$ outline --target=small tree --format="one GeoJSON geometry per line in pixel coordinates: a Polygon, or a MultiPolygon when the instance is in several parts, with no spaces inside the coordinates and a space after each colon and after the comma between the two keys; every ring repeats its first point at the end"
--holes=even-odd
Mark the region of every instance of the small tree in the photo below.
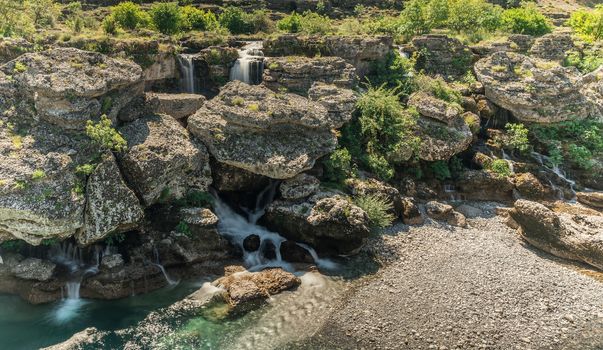
{"type": "Polygon", "coordinates": [[[109,150],[117,152],[124,152],[127,148],[127,143],[120,133],[112,127],[112,122],[106,115],[102,115],[100,120],[97,124],[90,120],[87,122],[86,129],[86,134],[103,150],[109,150]]]}
{"type": "Polygon", "coordinates": [[[521,7],[517,8],[508,9],[504,11],[501,18],[502,26],[505,30],[513,33],[539,36],[551,32],[552,27],[548,19],[537,9],[536,5],[524,3],[521,7]]]}
{"type": "Polygon", "coordinates": [[[143,21],[144,14],[142,10],[139,5],[129,1],[123,2],[113,7],[111,15],[119,26],[124,29],[131,30],[136,29],[143,21]]]}
{"type": "Polygon", "coordinates": [[[150,14],[152,22],[155,28],[160,32],[167,35],[172,35],[179,32],[182,21],[179,5],[175,2],[169,3],[165,3],[155,3],[150,10],[150,14]]]}

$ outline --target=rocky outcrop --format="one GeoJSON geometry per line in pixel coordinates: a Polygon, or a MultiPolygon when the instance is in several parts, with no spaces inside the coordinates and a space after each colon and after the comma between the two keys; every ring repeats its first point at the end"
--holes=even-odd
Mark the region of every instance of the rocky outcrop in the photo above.
{"type": "Polygon", "coordinates": [[[514,207],[509,213],[512,218],[521,228],[520,233],[526,241],[538,248],[559,257],[584,262],[599,269],[603,269],[603,217],[586,215],[557,213],[538,203],[525,200],[517,200],[514,207]]]}
{"type": "Polygon", "coordinates": [[[265,59],[265,67],[263,79],[264,85],[277,92],[286,91],[306,95],[311,86],[316,82],[321,82],[338,86],[338,87],[350,89],[355,85],[356,76],[354,67],[343,59],[338,57],[325,57],[311,58],[299,56],[290,56],[288,57],[270,57],[265,59]]]}
{"type": "Polygon", "coordinates": [[[542,59],[552,61],[556,61],[560,63],[566,58],[568,52],[574,48],[573,40],[570,32],[555,32],[547,34],[536,39],[529,52],[531,56],[542,59]]]}
{"type": "Polygon", "coordinates": [[[419,63],[421,68],[425,70],[427,74],[440,75],[446,79],[453,79],[461,77],[466,74],[471,67],[474,60],[473,53],[465,46],[458,39],[439,34],[431,34],[413,38],[412,45],[417,52],[427,53],[422,56],[419,63]]]}
{"type": "Polygon", "coordinates": [[[128,188],[123,179],[113,155],[109,153],[104,158],[91,175],[86,188],[85,230],[81,231],[77,234],[77,240],[82,245],[87,245],[103,239],[111,234],[124,232],[135,228],[142,219],[144,214],[138,199],[132,190],[128,188]]]}
{"type": "Polygon", "coordinates": [[[21,279],[40,281],[42,282],[50,280],[54,273],[57,266],[52,262],[35,258],[28,258],[21,261],[15,266],[10,271],[17,277],[21,279]]]}
{"type": "Polygon", "coordinates": [[[212,172],[213,181],[212,186],[221,193],[228,192],[258,193],[269,185],[269,178],[253,173],[249,171],[216,161],[212,159],[210,161],[212,172]]]}
{"type": "Polygon", "coordinates": [[[391,50],[393,45],[393,38],[384,36],[379,37],[359,36],[305,36],[293,34],[284,34],[264,41],[264,46],[263,50],[266,56],[301,56],[314,57],[318,55],[325,56],[333,56],[340,57],[344,59],[355,67],[357,75],[362,78],[368,73],[373,62],[383,61],[391,50]]]}
{"type": "Polygon", "coordinates": [[[330,119],[338,122],[336,123],[342,125],[351,119],[352,115],[355,110],[356,104],[358,98],[355,92],[349,89],[343,89],[336,86],[317,82],[312,85],[308,92],[308,96],[310,100],[318,102],[326,108],[330,119]]]}
{"type": "Polygon", "coordinates": [[[464,215],[454,210],[452,206],[442,203],[434,201],[431,201],[425,204],[427,215],[435,220],[444,221],[450,225],[454,226],[463,227],[467,227],[466,219],[464,215]]]}
{"type": "Polygon", "coordinates": [[[290,199],[294,200],[306,198],[312,195],[318,191],[320,186],[320,181],[316,177],[303,173],[294,177],[294,178],[283,181],[279,188],[281,195],[284,199],[290,199]]]}
{"type": "Polygon", "coordinates": [[[578,192],[576,195],[578,202],[594,208],[603,209],[603,192],[578,192]]]}
{"type": "Polygon", "coordinates": [[[535,40],[533,36],[524,34],[511,34],[508,38],[501,40],[490,40],[470,46],[472,52],[482,58],[499,51],[510,52],[527,53],[533,44],[535,40]]]}
{"type": "Polygon", "coordinates": [[[370,178],[365,180],[353,179],[349,179],[345,181],[346,186],[349,188],[350,192],[353,196],[379,196],[386,199],[392,204],[392,213],[397,217],[403,214],[404,206],[403,198],[397,189],[375,179],[370,178]]]}
{"type": "Polygon", "coordinates": [[[554,194],[550,189],[545,187],[536,176],[531,173],[522,173],[516,175],[514,180],[516,189],[523,198],[534,200],[539,200],[547,198],[553,198],[554,194]]]}
{"type": "Polygon", "coordinates": [[[103,338],[105,334],[94,327],[90,327],[85,329],[84,330],[74,334],[71,338],[61,343],[51,346],[40,349],[42,350],[78,350],[85,349],[89,347],[93,347],[104,346],[103,338]]]}
{"type": "Polygon", "coordinates": [[[362,246],[369,233],[368,215],[360,208],[351,203],[350,199],[331,193],[319,193],[311,197],[307,201],[301,202],[278,200],[272,203],[267,209],[263,222],[271,229],[292,240],[309,244],[321,253],[353,254],[362,246]]]}
{"type": "Polygon", "coordinates": [[[147,93],[146,103],[156,106],[153,111],[156,113],[169,115],[177,119],[185,118],[195,113],[205,103],[206,99],[203,95],[193,94],[177,94],[155,93],[147,93]]]}
{"type": "Polygon", "coordinates": [[[142,70],[137,64],[124,60],[110,58],[102,54],[83,51],[71,48],[63,48],[35,53],[28,53],[0,67],[1,71],[12,76],[18,89],[24,97],[32,102],[39,118],[67,129],[83,129],[88,120],[95,119],[104,113],[114,121],[120,109],[143,92],[142,70]]]}
{"type": "Polygon", "coordinates": [[[463,197],[468,200],[483,200],[488,201],[492,200],[503,201],[508,201],[513,199],[514,183],[507,177],[503,177],[487,171],[467,170],[462,173],[460,178],[456,183],[458,192],[462,193],[463,197]]]}
{"type": "Polygon", "coordinates": [[[476,77],[484,84],[486,97],[496,104],[512,112],[515,117],[521,121],[541,123],[554,123],[570,119],[583,119],[588,117],[603,118],[601,87],[603,81],[597,78],[603,75],[602,70],[583,77],[574,67],[562,67],[555,63],[535,59],[519,54],[503,52],[498,52],[477,62],[475,66],[476,77]]]}
{"type": "Polygon", "coordinates": [[[421,115],[441,122],[452,126],[457,120],[460,115],[461,111],[458,107],[424,92],[417,92],[410,96],[408,103],[409,106],[413,106],[421,115]]]}
{"type": "Polygon", "coordinates": [[[448,160],[453,156],[467,149],[470,145],[473,139],[473,134],[468,124],[464,121],[462,117],[458,117],[452,126],[430,118],[422,118],[418,119],[419,133],[421,140],[421,145],[419,149],[419,158],[427,161],[448,160]]]}
{"type": "Polygon", "coordinates": [[[190,188],[205,191],[211,182],[211,171],[209,165],[209,158],[205,147],[192,139],[187,131],[172,117],[165,115],[152,115],[137,120],[118,129],[128,142],[128,151],[119,157],[121,168],[126,178],[146,206],[162,201],[181,198],[190,188]]]}
{"type": "Polygon", "coordinates": [[[263,86],[251,86],[234,80],[226,85],[217,97],[209,101],[188,120],[188,128],[192,134],[204,142],[212,155],[217,161],[258,174],[277,179],[285,179],[290,178],[305,170],[312,168],[316,159],[333,151],[336,146],[336,137],[331,133],[331,129],[340,127],[344,121],[331,119],[325,107],[320,104],[294,94],[276,94],[263,86]]]}

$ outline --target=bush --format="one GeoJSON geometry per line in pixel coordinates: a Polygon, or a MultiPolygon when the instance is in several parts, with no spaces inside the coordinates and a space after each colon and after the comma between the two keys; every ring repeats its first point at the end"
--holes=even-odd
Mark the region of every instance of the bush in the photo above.
{"type": "Polygon", "coordinates": [[[124,152],[127,148],[127,143],[120,133],[112,127],[111,119],[110,121],[104,114],[98,123],[88,120],[86,127],[86,134],[103,150],[111,150],[117,152],[124,152]]]}
{"type": "Polygon", "coordinates": [[[503,29],[512,33],[533,35],[536,36],[540,36],[551,32],[552,27],[548,19],[541,13],[540,13],[535,4],[528,4],[524,3],[521,7],[517,8],[508,9],[503,12],[501,18],[501,24],[503,29]]]}
{"type": "Polygon", "coordinates": [[[412,0],[405,2],[404,8],[399,17],[398,32],[406,38],[410,38],[417,35],[428,33],[432,27],[432,23],[429,21],[427,12],[425,8],[426,1],[421,0],[412,0]]]}
{"type": "MultiPolygon", "coordinates": [[[[111,15],[110,15],[118,26],[124,29],[128,30],[132,30],[137,28],[140,24],[144,22],[144,13],[138,4],[128,1],[120,3],[112,8],[111,15]]],[[[103,24],[103,28],[105,28],[104,23],[103,24]]]]}
{"type": "Polygon", "coordinates": [[[61,12],[61,7],[53,0],[37,0],[29,2],[29,10],[34,25],[39,28],[44,27],[54,27],[55,23],[61,12]]]}
{"type": "Polygon", "coordinates": [[[502,159],[494,159],[489,165],[488,169],[499,176],[503,177],[507,177],[511,175],[511,172],[510,167],[507,161],[502,159]]]}
{"type": "Polygon", "coordinates": [[[524,154],[530,150],[530,146],[528,136],[529,132],[527,128],[522,124],[518,124],[508,123],[505,128],[507,132],[506,138],[504,142],[504,146],[508,149],[512,151],[518,151],[524,154]]]}
{"type": "Polygon", "coordinates": [[[340,148],[332,153],[324,162],[325,170],[325,177],[330,181],[337,183],[342,183],[346,179],[352,175],[352,163],[351,156],[349,152],[346,148],[340,148]]]}
{"type": "Polygon", "coordinates": [[[217,28],[219,24],[216,17],[212,12],[208,11],[207,12],[192,6],[186,6],[181,9],[182,21],[181,29],[186,31],[195,30],[204,31],[211,30],[217,28]]]}
{"type": "Polygon", "coordinates": [[[577,145],[573,143],[569,145],[567,150],[569,158],[572,162],[574,164],[579,168],[586,170],[590,170],[594,167],[593,156],[590,150],[586,147],[581,145],[577,145]]]}
{"type": "Polygon", "coordinates": [[[28,37],[34,33],[35,29],[34,23],[28,11],[28,3],[23,0],[0,0],[0,36],[4,36],[8,37],[13,36],[19,36],[28,37]]]}
{"type": "Polygon", "coordinates": [[[440,181],[443,181],[447,179],[451,179],[452,175],[449,167],[446,161],[436,161],[432,163],[430,163],[430,168],[431,172],[436,179],[440,181]]]}
{"type": "Polygon", "coordinates": [[[349,143],[363,144],[364,152],[362,156],[364,164],[379,177],[384,180],[390,180],[394,174],[393,165],[402,163],[415,156],[421,140],[415,135],[418,114],[412,109],[406,109],[399,103],[399,94],[396,89],[388,89],[383,85],[379,87],[370,86],[367,92],[359,98],[357,105],[359,113],[357,129],[347,129],[360,133],[346,136],[349,143]]]}
{"type": "Polygon", "coordinates": [[[391,51],[387,56],[385,61],[379,61],[373,64],[371,71],[371,74],[368,78],[373,85],[379,86],[384,84],[388,88],[396,88],[404,95],[410,95],[414,88],[413,72],[414,60],[408,59],[403,57],[395,51],[391,51]]]}
{"type": "Polygon", "coordinates": [[[449,16],[446,24],[448,28],[459,32],[470,33],[482,30],[488,32],[492,32],[496,30],[500,27],[501,17],[503,11],[501,7],[497,5],[493,5],[483,0],[449,0],[449,16]]]}
{"type": "Polygon", "coordinates": [[[118,28],[117,22],[114,17],[111,15],[104,18],[102,23],[102,27],[104,32],[109,35],[116,35],[117,33],[117,26],[118,28]]]}
{"type": "Polygon", "coordinates": [[[150,13],[152,24],[157,30],[163,34],[170,35],[177,34],[180,30],[181,22],[182,20],[179,5],[173,1],[169,3],[155,3],[151,8],[150,13]]]}
{"type": "Polygon", "coordinates": [[[224,8],[224,10],[219,16],[219,24],[226,28],[233,34],[242,34],[251,33],[253,30],[253,26],[250,22],[246,13],[242,9],[235,7],[230,7],[224,8]]]}
{"type": "Polygon", "coordinates": [[[294,13],[284,18],[277,23],[277,26],[279,30],[291,33],[318,34],[324,34],[333,32],[333,27],[331,19],[316,13],[310,11],[306,11],[301,15],[294,13]]]}
{"type": "Polygon", "coordinates": [[[603,49],[596,50],[594,49],[587,49],[581,52],[577,51],[569,51],[564,61],[564,66],[573,66],[579,69],[583,73],[588,73],[592,72],[598,68],[603,64],[603,49]]]}
{"type": "Polygon", "coordinates": [[[393,203],[383,195],[377,194],[360,196],[354,199],[354,204],[364,210],[367,214],[370,224],[375,228],[382,228],[391,226],[395,218],[391,212],[393,209],[393,203]]]}
{"type": "Polygon", "coordinates": [[[603,5],[597,5],[594,10],[578,10],[573,12],[567,23],[573,30],[576,33],[588,41],[594,41],[603,39],[603,5]]]}
{"type": "Polygon", "coordinates": [[[294,12],[290,15],[285,17],[277,22],[277,28],[282,31],[290,33],[297,33],[301,31],[302,27],[301,20],[301,16],[294,12]]]}

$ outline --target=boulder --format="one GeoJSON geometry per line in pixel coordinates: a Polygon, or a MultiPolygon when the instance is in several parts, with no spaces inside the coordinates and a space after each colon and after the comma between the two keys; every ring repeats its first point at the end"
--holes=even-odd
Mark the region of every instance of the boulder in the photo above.
{"type": "Polygon", "coordinates": [[[567,56],[567,52],[571,51],[574,47],[573,39],[570,32],[561,31],[563,32],[555,32],[544,35],[535,39],[534,43],[529,51],[530,56],[545,60],[556,61],[562,63],[567,56]]]}
{"type": "Polygon", "coordinates": [[[603,73],[603,69],[590,75],[582,76],[575,67],[564,67],[549,61],[543,61],[514,53],[498,52],[477,62],[475,66],[475,70],[478,80],[484,84],[486,97],[499,106],[511,111],[516,118],[523,122],[552,123],[573,119],[584,119],[588,117],[603,118],[603,99],[602,90],[603,80],[599,79],[603,73]]]}
{"type": "Polygon", "coordinates": [[[356,108],[357,96],[354,91],[347,89],[343,89],[336,86],[318,82],[313,84],[308,93],[310,100],[315,101],[323,105],[327,109],[330,119],[339,121],[342,125],[351,119],[352,115],[356,108]]]}
{"type": "Polygon", "coordinates": [[[154,111],[156,113],[169,115],[177,119],[183,119],[195,113],[205,103],[206,99],[203,95],[193,94],[178,94],[156,93],[147,93],[146,102],[157,106],[154,111]]]}
{"type": "Polygon", "coordinates": [[[413,106],[421,115],[444,123],[452,126],[458,119],[461,112],[458,107],[424,92],[417,92],[410,96],[408,103],[409,106],[413,106]]]}
{"type": "Polygon", "coordinates": [[[138,199],[132,190],[128,188],[123,180],[113,154],[108,153],[90,176],[87,183],[86,192],[85,229],[77,233],[77,240],[80,245],[87,245],[102,240],[112,234],[125,232],[136,227],[143,218],[144,214],[138,199]]]}
{"type": "Polygon", "coordinates": [[[462,117],[457,118],[453,125],[443,123],[430,118],[421,117],[418,121],[419,133],[421,140],[421,145],[419,149],[419,158],[426,161],[448,160],[453,156],[466,150],[470,145],[473,139],[473,134],[469,126],[462,117]]]}
{"type": "Polygon", "coordinates": [[[266,58],[263,80],[264,85],[276,92],[286,91],[306,95],[315,82],[321,82],[334,85],[341,88],[351,89],[355,84],[355,68],[343,59],[338,57],[323,57],[311,58],[300,56],[290,56],[286,57],[272,57],[266,58]]]}
{"type": "Polygon", "coordinates": [[[271,296],[296,287],[301,284],[301,280],[293,274],[285,271],[279,268],[273,268],[255,272],[240,271],[218,279],[211,284],[226,291],[225,299],[230,306],[233,313],[242,313],[256,308],[262,305],[271,296]]]}
{"type": "Polygon", "coordinates": [[[431,202],[426,203],[426,211],[428,216],[435,220],[442,221],[446,221],[449,225],[461,227],[467,227],[466,219],[464,215],[454,210],[452,206],[442,203],[434,201],[429,201],[431,202]]]}
{"type": "Polygon", "coordinates": [[[280,253],[282,257],[285,261],[297,263],[315,263],[313,258],[309,251],[295,242],[290,240],[288,240],[281,243],[280,248],[280,253]]]}
{"type": "Polygon", "coordinates": [[[49,347],[41,348],[41,350],[78,350],[97,347],[101,346],[105,346],[104,339],[107,334],[93,327],[90,327],[76,333],[67,340],[58,344],[49,347]]]}
{"type": "Polygon", "coordinates": [[[192,189],[206,191],[212,180],[208,154],[204,146],[192,139],[186,129],[179,124],[174,118],[166,115],[151,115],[137,120],[118,129],[128,142],[128,151],[117,158],[126,178],[146,207],[161,201],[181,198],[187,191],[192,189]]]}
{"type": "Polygon", "coordinates": [[[46,51],[25,54],[1,66],[0,70],[7,74],[11,75],[23,97],[31,101],[40,119],[67,129],[83,129],[88,120],[99,118],[101,114],[106,114],[110,119],[115,120],[119,111],[133,99],[143,93],[142,69],[137,64],[125,60],[110,58],[102,54],[84,51],[72,48],[58,48],[46,51]]]}
{"type": "Polygon", "coordinates": [[[101,260],[101,264],[100,265],[102,269],[108,270],[112,270],[122,268],[124,265],[124,260],[121,254],[112,254],[108,255],[104,255],[101,260]]]}
{"type": "Polygon", "coordinates": [[[252,252],[256,251],[260,249],[261,240],[259,236],[257,234],[253,234],[248,236],[243,240],[243,247],[246,251],[251,252],[252,252]]]}
{"type": "Polygon", "coordinates": [[[423,225],[424,221],[423,215],[418,207],[411,198],[407,197],[402,199],[403,208],[402,217],[403,223],[407,225],[423,225]]]}
{"type": "Polygon", "coordinates": [[[504,201],[509,201],[513,199],[514,183],[507,177],[502,177],[490,172],[482,170],[467,170],[462,173],[460,178],[456,183],[456,187],[466,200],[504,201]]]}
{"type": "Polygon", "coordinates": [[[21,261],[15,266],[11,269],[11,273],[17,277],[21,279],[40,281],[42,282],[50,280],[55,272],[56,266],[55,264],[49,261],[35,258],[28,258],[21,261]]]}
{"type": "Polygon", "coordinates": [[[554,255],[563,258],[584,262],[599,269],[603,269],[603,217],[578,214],[557,213],[538,203],[525,200],[517,200],[514,207],[509,213],[511,217],[520,227],[520,233],[525,240],[536,247],[554,255]]]}
{"type": "Polygon", "coordinates": [[[523,173],[515,175],[515,186],[517,190],[523,198],[535,200],[553,197],[554,194],[542,184],[538,178],[531,173],[523,173]]]}
{"type": "Polygon", "coordinates": [[[578,192],[576,195],[578,202],[589,206],[595,208],[603,209],[603,192],[578,192]]]}
{"type": "Polygon", "coordinates": [[[404,207],[403,199],[397,189],[375,179],[370,178],[365,180],[355,179],[352,178],[345,181],[346,186],[349,188],[351,194],[355,196],[359,196],[376,195],[381,196],[392,203],[392,213],[397,217],[402,214],[404,207]]]}
{"type": "Polygon", "coordinates": [[[417,52],[427,52],[428,54],[421,58],[419,62],[421,67],[426,73],[434,75],[440,75],[446,79],[455,79],[464,76],[471,67],[474,60],[473,54],[469,48],[461,43],[458,39],[449,37],[441,34],[429,34],[413,38],[412,45],[417,52]]]}
{"type": "Polygon", "coordinates": [[[325,107],[320,104],[294,94],[276,94],[265,87],[248,85],[238,81],[234,81],[227,84],[217,97],[208,102],[187,121],[190,132],[206,144],[211,154],[217,161],[261,175],[276,179],[287,179],[312,168],[317,159],[333,151],[336,146],[336,138],[331,129],[340,127],[344,121],[331,119],[325,107]]]}
{"type": "Polygon", "coordinates": [[[306,198],[312,195],[318,191],[320,186],[320,181],[316,177],[303,173],[298,175],[291,179],[286,180],[282,182],[279,188],[281,195],[284,199],[289,199],[293,200],[306,198]]]}
{"type": "Polygon", "coordinates": [[[252,172],[210,159],[211,169],[213,180],[212,186],[220,192],[236,192],[257,193],[268,186],[269,180],[267,177],[253,173],[252,172]]]}
{"type": "Polygon", "coordinates": [[[281,200],[274,201],[267,209],[263,221],[267,227],[289,239],[311,245],[320,253],[352,254],[358,251],[362,246],[369,235],[369,222],[367,214],[360,208],[353,204],[348,198],[332,193],[319,193],[300,203],[281,200]]]}

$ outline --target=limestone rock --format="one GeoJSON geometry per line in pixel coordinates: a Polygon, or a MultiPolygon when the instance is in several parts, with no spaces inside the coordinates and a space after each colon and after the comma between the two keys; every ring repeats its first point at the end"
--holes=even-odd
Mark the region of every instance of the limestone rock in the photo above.
{"type": "Polygon", "coordinates": [[[61,343],[51,346],[40,349],[43,350],[78,350],[85,349],[91,347],[98,347],[104,345],[103,340],[106,334],[93,327],[89,327],[79,332],[74,334],[71,338],[61,343]]]}
{"type": "Polygon", "coordinates": [[[319,193],[301,203],[279,200],[272,203],[267,209],[263,222],[271,229],[292,240],[309,244],[321,253],[353,254],[362,246],[369,233],[368,215],[360,208],[352,204],[350,200],[342,196],[329,193],[319,193]]]}
{"type": "Polygon", "coordinates": [[[156,93],[149,93],[147,96],[147,102],[157,106],[154,112],[160,114],[164,114],[169,115],[177,119],[181,119],[189,116],[195,113],[205,103],[206,99],[203,95],[193,94],[178,94],[156,93]]]}
{"type": "Polygon", "coordinates": [[[221,192],[238,192],[257,193],[268,186],[269,180],[267,177],[253,173],[252,172],[210,159],[210,161],[213,180],[212,186],[217,190],[221,192]]]}
{"type": "Polygon", "coordinates": [[[138,199],[132,190],[128,188],[123,179],[113,155],[108,153],[89,178],[86,190],[85,230],[80,231],[77,235],[78,244],[87,245],[102,240],[111,234],[124,232],[135,228],[142,219],[144,215],[138,199]]]}
{"type": "Polygon", "coordinates": [[[109,270],[120,268],[124,266],[124,262],[123,258],[121,254],[112,254],[108,255],[104,255],[101,260],[101,268],[109,270]]]}
{"type": "Polygon", "coordinates": [[[143,92],[142,70],[136,63],[112,58],[99,53],[88,52],[72,48],[58,48],[47,51],[25,54],[3,65],[0,70],[12,76],[18,88],[26,98],[32,101],[39,118],[67,129],[83,129],[89,120],[98,118],[101,114],[105,114],[114,121],[120,109],[143,92]]]}
{"type": "Polygon", "coordinates": [[[352,195],[356,196],[379,195],[391,202],[393,207],[392,212],[395,216],[401,216],[404,206],[401,195],[397,189],[375,179],[370,178],[365,180],[351,179],[346,180],[345,183],[348,187],[352,195]]]}
{"type": "Polygon", "coordinates": [[[424,92],[417,92],[410,96],[408,103],[409,106],[414,106],[422,116],[437,120],[446,124],[451,125],[456,122],[460,114],[460,112],[458,108],[446,102],[424,92]]]}
{"type": "Polygon", "coordinates": [[[603,209],[603,192],[579,192],[576,194],[578,202],[596,208],[603,209]]]}
{"type": "Polygon", "coordinates": [[[474,60],[472,52],[456,38],[451,38],[446,35],[436,34],[429,34],[413,38],[412,44],[416,51],[424,51],[428,52],[422,63],[422,67],[428,74],[440,75],[446,78],[459,78],[466,74],[474,60]]]}
{"type": "Polygon", "coordinates": [[[351,119],[356,106],[357,97],[353,90],[339,88],[334,85],[323,84],[318,82],[313,84],[308,93],[310,99],[321,104],[328,110],[330,120],[336,120],[343,125],[343,124],[351,119]]]}
{"type": "Polygon", "coordinates": [[[402,199],[403,209],[402,218],[403,224],[412,225],[421,225],[425,222],[422,214],[418,207],[410,197],[406,197],[402,199]]]}
{"type": "Polygon", "coordinates": [[[291,179],[285,180],[280,186],[280,192],[282,197],[286,199],[301,199],[306,198],[315,193],[319,190],[320,185],[320,181],[316,177],[303,173],[298,175],[291,179]]]}
{"type": "Polygon", "coordinates": [[[311,86],[316,82],[321,82],[334,85],[341,88],[351,89],[355,84],[355,68],[343,59],[338,57],[325,57],[311,58],[299,56],[290,56],[286,57],[272,57],[266,58],[264,75],[263,79],[264,85],[273,90],[279,92],[284,89],[286,91],[306,95],[311,86]]]}
{"type": "Polygon", "coordinates": [[[463,227],[467,227],[466,219],[464,215],[454,210],[452,206],[442,203],[434,201],[431,201],[426,204],[426,210],[428,216],[435,220],[444,221],[453,226],[463,227]]]}
{"type": "Polygon", "coordinates": [[[461,177],[456,184],[459,192],[468,200],[483,200],[488,201],[492,200],[505,201],[513,200],[513,193],[514,185],[508,177],[502,177],[488,171],[466,170],[461,176],[461,177]]]}
{"type": "Polygon", "coordinates": [[[188,120],[188,130],[206,144],[211,154],[217,161],[261,175],[276,179],[285,179],[290,178],[305,170],[311,169],[317,159],[333,151],[336,146],[336,138],[330,130],[341,126],[342,121],[331,119],[326,109],[320,104],[294,94],[276,94],[263,86],[252,86],[236,81],[227,84],[217,97],[208,102],[188,120]]]}
{"type": "Polygon", "coordinates": [[[552,195],[551,191],[544,187],[540,180],[530,173],[522,173],[515,176],[515,186],[518,191],[524,198],[536,200],[551,197],[552,195]]]}
{"type": "Polygon", "coordinates": [[[52,277],[56,268],[55,264],[49,261],[35,258],[28,258],[23,260],[13,267],[11,271],[15,276],[22,279],[31,280],[41,281],[42,282],[50,280],[52,277]]]}
{"type": "Polygon", "coordinates": [[[554,255],[564,258],[584,262],[599,269],[603,269],[603,217],[577,214],[556,213],[541,204],[525,200],[518,200],[509,214],[521,228],[520,233],[525,240],[536,247],[554,255]]]}
{"type": "Polygon", "coordinates": [[[172,117],[165,115],[152,115],[137,120],[118,129],[128,142],[128,151],[119,157],[121,167],[128,182],[142,199],[145,206],[149,206],[161,200],[176,199],[182,197],[187,190],[194,189],[202,191],[206,191],[211,181],[211,174],[208,155],[205,147],[192,139],[187,131],[172,117]]]}
{"type": "Polygon", "coordinates": [[[498,52],[477,62],[475,66],[475,70],[478,80],[484,84],[486,97],[496,104],[512,112],[515,117],[523,122],[552,123],[573,119],[583,119],[588,117],[603,118],[603,112],[601,98],[603,81],[595,77],[603,75],[603,71],[582,77],[575,67],[562,67],[555,63],[531,58],[520,54],[502,52],[498,52]]]}
{"type": "Polygon", "coordinates": [[[573,40],[570,32],[564,32],[555,32],[547,34],[536,39],[529,52],[531,56],[546,60],[561,62],[566,58],[567,52],[572,50],[574,46],[573,40]]]}
{"type": "Polygon", "coordinates": [[[459,116],[452,126],[429,118],[420,118],[418,121],[420,138],[422,142],[419,151],[419,158],[426,161],[447,160],[457,154],[466,150],[470,145],[473,139],[473,134],[468,124],[459,116]]]}

